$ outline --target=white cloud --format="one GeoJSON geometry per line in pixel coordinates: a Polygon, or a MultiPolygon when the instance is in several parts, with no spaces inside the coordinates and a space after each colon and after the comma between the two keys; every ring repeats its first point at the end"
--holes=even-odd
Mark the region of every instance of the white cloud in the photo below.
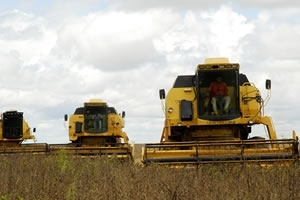
{"type": "Polygon", "coordinates": [[[243,52],[244,44],[244,38],[253,31],[254,25],[248,22],[245,17],[232,11],[232,9],[226,6],[227,7],[222,7],[216,12],[211,11],[203,12],[200,14],[193,12],[187,12],[182,19],[174,28],[163,34],[159,39],[155,40],[155,45],[158,51],[160,51],[167,56],[169,62],[177,63],[184,59],[184,63],[191,63],[200,62],[206,57],[211,55],[218,56],[226,56],[237,60],[243,52]]]}
{"type": "MultiPolygon", "coordinates": [[[[107,0],[109,3],[108,7],[112,9],[133,10],[138,10],[152,8],[159,8],[164,7],[171,8],[175,10],[183,11],[187,10],[208,9],[217,9],[220,5],[220,1],[216,0],[198,1],[200,0],[184,0],[186,1],[178,0],[163,0],[165,1],[157,0],[148,1],[132,0],[121,0],[123,1],[115,0],[107,0]]],[[[240,6],[242,8],[256,8],[263,9],[261,8],[278,9],[282,9],[298,7],[300,6],[300,2],[296,0],[290,0],[288,3],[281,0],[231,0],[226,2],[222,2],[223,4],[236,5],[240,6]]]]}
{"type": "Polygon", "coordinates": [[[55,51],[64,56],[68,56],[75,60],[84,64],[91,65],[105,71],[128,69],[138,67],[148,62],[154,62],[160,59],[161,55],[156,52],[153,46],[152,40],[161,32],[167,30],[165,24],[174,21],[172,14],[167,10],[150,11],[146,12],[125,13],[123,12],[100,12],[92,13],[85,17],[77,18],[62,28],[59,32],[58,43],[55,51]],[[166,20],[160,20],[165,16],[166,20]]]}

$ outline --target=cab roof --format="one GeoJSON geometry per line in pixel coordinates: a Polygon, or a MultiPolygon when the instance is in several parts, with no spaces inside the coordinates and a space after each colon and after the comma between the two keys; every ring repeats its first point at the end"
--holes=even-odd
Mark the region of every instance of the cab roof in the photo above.
{"type": "Polygon", "coordinates": [[[209,58],[206,58],[204,62],[204,64],[221,64],[230,63],[228,58],[226,57],[213,57],[209,58]]]}
{"type": "Polygon", "coordinates": [[[107,106],[107,103],[105,102],[101,99],[90,99],[89,102],[85,102],[84,105],[85,106],[107,106]]]}

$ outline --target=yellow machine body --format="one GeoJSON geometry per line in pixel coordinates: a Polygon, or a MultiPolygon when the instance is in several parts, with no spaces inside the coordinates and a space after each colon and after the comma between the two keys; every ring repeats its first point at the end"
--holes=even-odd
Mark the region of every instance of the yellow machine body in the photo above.
{"type": "MultiPolygon", "coordinates": [[[[247,76],[239,73],[240,64],[236,63],[230,63],[227,58],[208,58],[204,63],[197,66],[195,75],[186,75],[178,76],[173,86],[169,91],[166,97],[164,90],[160,90],[160,97],[163,102],[165,113],[165,123],[163,129],[160,143],[152,144],[145,144],[145,148],[143,154],[143,161],[146,165],[152,163],[177,164],[194,164],[224,162],[270,162],[279,161],[288,162],[298,159],[298,139],[294,131],[292,139],[278,139],[270,116],[264,116],[264,101],[258,89],[253,83],[249,82],[247,76]],[[211,99],[208,91],[210,83],[215,80],[217,76],[222,76],[224,81],[228,87],[228,93],[230,100],[229,112],[224,114],[216,115],[212,111],[211,99]],[[268,134],[268,138],[264,138],[251,135],[252,126],[260,125],[264,126],[268,134]]],[[[266,89],[270,90],[271,86],[271,80],[266,80],[266,89]]]]}
{"type": "MultiPolygon", "coordinates": [[[[2,113],[0,121],[0,154],[26,153],[33,153],[38,154],[47,152],[47,144],[41,144],[37,143],[29,144],[22,144],[23,141],[28,140],[35,140],[35,136],[31,132],[31,130],[28,124],[23,117],[23,113],[16,111],[7,111],[2,113]]],[[[36,130],[34,128],[33,132],[36,130]]]]}
{"type": "Polygon", "coordinates": [[[30,139],[34,140],[35,136],[31,134],[31,131],[28,124],[23,118],[23,114],[22,112],[14,111],[9,111],[2,113],[2,114],[0,122],[0,142],[11,143],[12,145],[21,143],[24,140],[30,139]]]}
{"type": "MultiPolygon", "coordinates": [[[[107,103],[100,99],[93,99],[88,102],[85,102],[83,107],[80,107],[75,110],[74,114],[71,115],[69,119],[69,140],[73,143],[67,146],[61,145],[50,145],[50,151],[55,151],[63,149],[67,152],[81,154],[97,154],[111,156],[116,156],[122,158],[128,158],[132,159],[132,147],[128,144],[129,140],[127,134],[123,130],[124,126],[124,122],[125,112],[122,112],[122,114],[118,114],[114,107],[109,107],[107,103]]],[[[65,116],[65,120],[67,120],[67,116],[65,116]]]]}

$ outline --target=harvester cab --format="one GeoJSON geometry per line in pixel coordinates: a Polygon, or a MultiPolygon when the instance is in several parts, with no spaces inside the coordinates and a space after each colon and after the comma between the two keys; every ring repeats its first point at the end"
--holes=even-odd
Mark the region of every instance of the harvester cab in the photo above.
{"type": "MultiPolygon", "coordinates": [[[[114,107],[109,107],[107,103],[100,99],[93,99],[88,102],[85,102],[83,107],[76,108],[75,112],[70,116],[69,121],[69,140],[73,143],[67,148],[69,149],[65,148],[66,152],[68,149],[70,152],[75,151],[80,154],[88,154],[111,155],[115,154],[119,157],[125,158],[124,157],[132,159],[132,148],[129,144],[129,139],[127,135],[123,130],[125,124],[124,123],[125,113],[123,110],[122,114],[118,114],[114,107]]],[[[68,121],[68,116],[65,114],[65,120],[68,121]]],[[[51,150],[53,151],[53,147],[51,150]]]]}
{"type": "MultiPolygon", "coordinates": [[[[264,116],[264,101],[257,87],[248,80],[247,76],[239,72],[240,65],[237,63],[230,63],[227,58],[208,58],[203,64],[199,64],[194,75],[179,75],[175,81],[173,86],[166,95],[164,90],[160,90],[160,97],[163,101],[165,113],[165,124],[163,129],[160,143],[154,144],[146,144],[144,152],[144,163],[147,164],[154,162],[158,163],[177,164],[193,164],[219,162],[248,162],[252,161],[261,162],[268,162],[293,160],[298,157],[298,140],[294,132],[291,139],[278,140],[271,118],[268,116],[264,116]],[[254,125],[264,125],[268,134],[268,138],[256,137],[258,136],[250,137],[251,130],[254,125]]],[[[266,79],[266,89],[270,92],[271,85],[271,81],[266,79]]]]}

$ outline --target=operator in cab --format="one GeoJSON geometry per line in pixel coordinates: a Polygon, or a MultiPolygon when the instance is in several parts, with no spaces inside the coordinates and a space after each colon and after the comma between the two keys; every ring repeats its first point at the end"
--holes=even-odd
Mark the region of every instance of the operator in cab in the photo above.
{"type": "Polygon", "coordinates": [[[220,75],[218,76],[217,76],[216,80],[211,83],[209,89],[209,98],[210,96],[213,111],[212,115],[227,114],[228,114],[230,101],[231,100],[229,96],[228,95],[228,89],[227,85],[223,80],[221,75],[220,75]]]}

